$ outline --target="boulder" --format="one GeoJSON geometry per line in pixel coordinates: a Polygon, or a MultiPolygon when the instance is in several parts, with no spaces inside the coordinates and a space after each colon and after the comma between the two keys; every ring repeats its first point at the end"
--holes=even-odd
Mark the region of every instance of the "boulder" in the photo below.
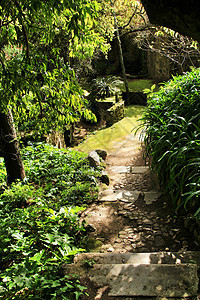
{"type": "Polygon", "coordinates": [[[87,158],[89,162],[90,166],[95,168],[100,166],[101,162],[100,163],[100,158],[96,151],[92,150],[94,151],[92,151],[88,154],[87,158]]]}
{"type": "Polygon", "coordinates": [[[111,126],[115,123],[123,119],[124,117],[125,112],[124,109],[124,103],[125,102],[121,101],[112,106],[111,108],[106,110],[105,115],[104,117],[106,121],[106,125],[107,127],[111,126]]]}
{"type": "Polygon", "coordinates": [[[103,169],[100,175],[100,180],[101,182],[107,184],[105,185],[109,185],[110,181],[109,183],[109,177],[108,173],[104,170],[103,169]]]}
{"type": "Polygon", "coordinates": [[[142,3],[146,11],[150,21],[153,24],[155,24],[170,28],[186,36],[189,36],[196,40],[200,43],[200,21],[199,16],[200,8],[200,4],[199,0],[185,0],[183,6],[183,1],[179,0],[173,1],[175,0],[142,0],[142,3]]]}
{"type": "Polygon", "coordinates": [[[107,151],[102,149],[99,149],[95,150],[100,157],[104,160],[106,159],[107,155],[107,151]]]}

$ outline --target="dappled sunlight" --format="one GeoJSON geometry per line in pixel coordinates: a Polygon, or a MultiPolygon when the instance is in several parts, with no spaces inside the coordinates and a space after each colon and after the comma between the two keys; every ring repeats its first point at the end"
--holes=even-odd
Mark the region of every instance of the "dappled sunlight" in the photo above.
{"type": "Polygon", "coordinates": [[[108,296],[144,296],[153,297],[157,296],[162,297],[182,297],[195,296],[197,287],[197,276],[195,270],[197,270],[197,266],[189,264],[185,265],[141,264],[108,264],[94,264],[93,268],[89,272],[89,277],[91,281],[97,282],[101,285],[109,285],[110,289],[108,296]]]}

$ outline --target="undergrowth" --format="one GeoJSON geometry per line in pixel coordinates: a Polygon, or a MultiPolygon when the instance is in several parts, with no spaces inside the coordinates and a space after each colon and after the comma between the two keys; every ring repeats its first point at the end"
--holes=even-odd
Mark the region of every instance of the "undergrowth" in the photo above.
{"type": "Polygon", "coordinates": [[[196,69],[181,76],[177,76],[164,85],[157,93],[151,93],[148,102],[148,106],[142,119],[143,125],[145,129],[145,137],[144,141],[146,148],[146,156],[150,158],[152,169],[157,173],[161,186],[164,187],[165,191],[170,194],[174,206],[177,210],[183,207],[193,213],[194,217],[200,218],[200,70],[196,69]]]}
{"type": "Polygon", "coordinates": [[[6,174],[2,159],[0,162],[0,181],[1,185],[0,194],[0,235],[1,243],[0,247],[1,267],[0,299],[78,299],[81,294],[85,292],[85,288],[81,286],[77,277],[71,277],[63,273],[61,267],[63,263],[70,263],[74,255],[82,250],[84,244],[85,228],[79,219],[79,214],[84,208],[84,203],[87,203],[96,197],[97,189],[97,179],[99,172],[89,167],[85,154],[70,150],[59,150],[51,146],[42,143],[35,146],[29,146],[24,149],[22,153],[26,173],[26,177],[25,181],[16,183],[9,187],[6,187],[6,174]]]}

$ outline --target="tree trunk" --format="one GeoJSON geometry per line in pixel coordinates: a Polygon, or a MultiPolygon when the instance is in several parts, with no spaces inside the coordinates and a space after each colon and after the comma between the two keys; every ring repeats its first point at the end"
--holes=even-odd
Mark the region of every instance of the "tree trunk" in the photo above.
{"type": "Polygon", "coordinates": [[[19,149],[14,122],[11,110],[8,110],[7,113],[0,113],[0,156],[4,157],[4,160],[7,173],[7,184],[10,184],[9,185],[13,182],[18,179],[23,180],[25,176],[25,173],[19,149]]]}
{"type": "Polygon", "coordinates": [[[129,96],[129,91],[127,78],[126,73],[124,62],[123,55],[122,47],[121,42],[119,31],[118,27],[117,20],[114,9],[114,4],[112,0],[111,0],[111,4],[113,11],[114,22],[115,26],[115,30],[116,30],[115,34],[117,41],[117,43],[119,51],[119,56],[120,62],[122,73],[122,75],[125,87],[126,93],[126,97],[128,102],[129,96]]]}

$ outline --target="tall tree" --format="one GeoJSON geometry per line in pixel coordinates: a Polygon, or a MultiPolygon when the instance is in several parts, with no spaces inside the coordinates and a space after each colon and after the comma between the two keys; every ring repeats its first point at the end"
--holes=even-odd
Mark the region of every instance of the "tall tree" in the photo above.
{"type": "Polygon", "coordinates": [[[7,171],[7,183],[10,184],[16,180],[17,179],[24,179],[25,175],[25,173],[22,160],[20,155],[16,132],[11,110],[8,110],[7,113],[0,113],[0,127],[1,131],[0,142],[0,155],[4,157],[5,164],[7,171]]]}
{"type": "Polygon", "coordinates": [[[142,6],[139,1],[135,0],[104,0],[102,6],[101,12],[99,18],[99,29],[104,36],[110,41],[116,38],[117,47],[118,45],[119,60],[121,68],[121,71],[125,87],[127,99],[129,96],[129,90],[124,61],[123,49],[121,40],[123,36],[131,33],[143,31],[147,29],[149,25],[148,24],[148,19],[142,6]]]}
{"type": "Polygon", "coordinates": [[[126,97],[128,102],[129,96],[129,90],[127,78],[126,73],[124,62],[123,53],[121,42],[119,30],[118,24],[117,20],[114,6],[114,2],[111,0],[110,0],[112,9],[112,12],[114,20],[115,34],[117,42],[119,54],[120,63],[121,67],[122,75],[125,87],[126,93],[126,97]]]}

